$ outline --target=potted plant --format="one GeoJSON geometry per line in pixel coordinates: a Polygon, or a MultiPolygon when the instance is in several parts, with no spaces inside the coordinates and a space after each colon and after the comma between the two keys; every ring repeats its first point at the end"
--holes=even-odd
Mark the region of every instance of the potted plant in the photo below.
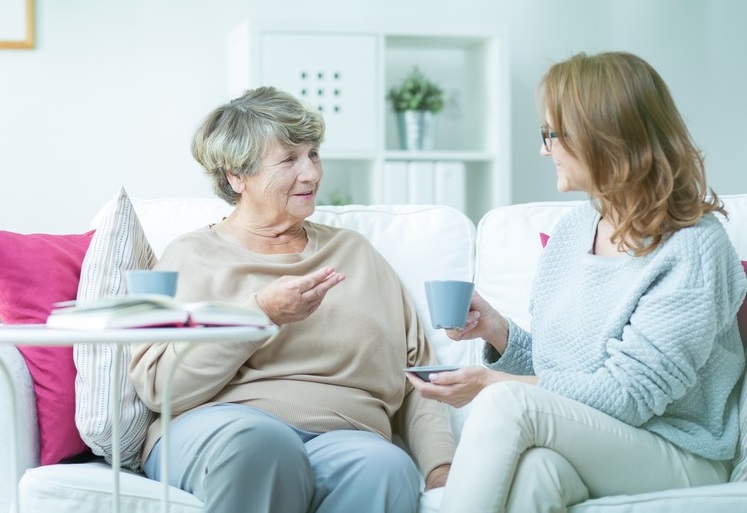
{"type": "Polygon", "coordinates": [[[389,90],[387,97],[397,117],[401,147],[406,150],[428,150],[433,149],[435,131],[434,116],[444,108],[444,98],[443,89],[437,84],[431,80],[416,66],[410,72],[400,83],[389,90]]]}

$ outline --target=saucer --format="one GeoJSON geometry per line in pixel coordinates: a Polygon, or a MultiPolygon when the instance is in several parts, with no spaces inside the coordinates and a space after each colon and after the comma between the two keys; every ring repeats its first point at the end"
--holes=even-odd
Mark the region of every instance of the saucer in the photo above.
{"type": "Polygon", "coordinates": [[[403,369],[406,372],[415,374],[421,379],[425,381],[429,381],[428,374],[449,371],[453,371],[457,370],[461,368],[460,366],[452,365],[431,365],[429,366],[420,366],[410,367],[403,369]]]}

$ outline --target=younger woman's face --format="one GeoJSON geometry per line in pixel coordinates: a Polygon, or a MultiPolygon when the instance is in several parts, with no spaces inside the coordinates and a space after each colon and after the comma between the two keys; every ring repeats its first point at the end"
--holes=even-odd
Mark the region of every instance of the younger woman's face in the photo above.
{"type": "MultiPolygon", "coordinates": [[[[566,149],[560,142],[558,138],[555,137],[546,139],[546,143],[541,146],[540,151],[540,155],[551,157],[556,167],[557,181],[557,190],[560,192],[569,192],[573,191],[584,192],[588,192],[590,183],[590,174],[587,166],[578,159],[569,154],[566,149]],[[550,150],[546,149],[549,144],[550,150]]],[[[556,132],[547,115],[546,117],[546,125],[548,132],[556,132]]]]}

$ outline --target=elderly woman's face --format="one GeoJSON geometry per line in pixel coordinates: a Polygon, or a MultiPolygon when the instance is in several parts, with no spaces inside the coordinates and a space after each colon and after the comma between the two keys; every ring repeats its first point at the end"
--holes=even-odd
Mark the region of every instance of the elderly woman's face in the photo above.
{"type": "Polygon", "coordinates": [[[323,172],[318,146],[311,143],[305,143],[291,148],[278,144],[271,145],[262,157],[260,169],[257,174],[247,179],[247,188],[250,204],[261,212],[264,217],[273,218],[280,222],[290,220],[302,220],[314,213],[315,201],[323,172]]]}

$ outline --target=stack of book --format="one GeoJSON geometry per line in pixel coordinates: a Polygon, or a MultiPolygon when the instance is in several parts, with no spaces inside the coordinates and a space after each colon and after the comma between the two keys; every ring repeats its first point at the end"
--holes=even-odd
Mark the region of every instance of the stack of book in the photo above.
{"type": "Polygon", "coordinates": [[[263,312],[249,309],[229,302],[207,301],[182,303],[170,296],[154,294],[145,295],[128,295],[105,298],[78,306],[73,302],[59,303],[46,320],[46,327],[60,329],[93,330],[125,328],[216,326],[252,326],[260,328],[271,326],[272,322],[263,312]]]}

